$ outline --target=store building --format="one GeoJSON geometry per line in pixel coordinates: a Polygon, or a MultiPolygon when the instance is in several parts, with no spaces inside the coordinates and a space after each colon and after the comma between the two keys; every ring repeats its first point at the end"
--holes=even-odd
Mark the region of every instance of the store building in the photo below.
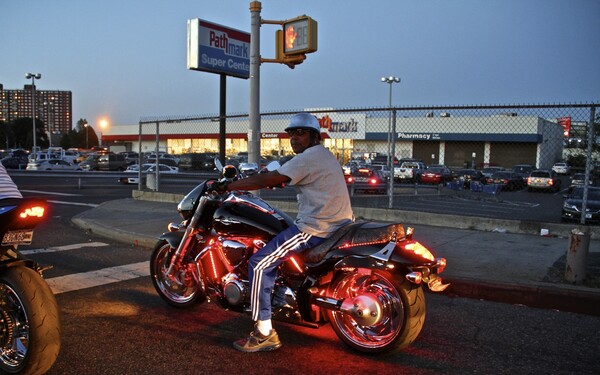
{"type": "MultiPolygon", "coordinates": [[[[380,154],[387,154],[389,139],[395,139],[395,154],[397,158],[417,158],[428,164],[444,164],[449,166],[460,167],[467,165],[497,165],[508,167],[522,163],[532,164],[539,168],[549,168],[562,157],[563,141],[563,129],[557,122],[534,116],[503,115],[468,117],[451,117],[446,115],[438,117],[400,117],[395,119],[395,131],[389,132],[388,118],[368,116],[364,113],[329,112],[316,114],[322,125],[323,143],[343,164],[352,158],[368,158],[380,154]]],[[[162,151],[177,154],[189,152],[219,152],[219,122],[208,120],[200,121],[163,123],[155,124],[143,124],[141,152],[162,151]]],[[[283,131],[289,119],[280,116],[276,119],[266,118],[261,119],[261,155],[266,156],[280,156],[293,154],[287,134],[283,131]]],[[[114,151],[139,151],[140,125],[113,126],[103,136],[104,143],[114,151]]],[[[249,123],[247,118],[227,119],[226,132],[226,154],[231,155],[247,152],[247,144],[249,123]]]]}

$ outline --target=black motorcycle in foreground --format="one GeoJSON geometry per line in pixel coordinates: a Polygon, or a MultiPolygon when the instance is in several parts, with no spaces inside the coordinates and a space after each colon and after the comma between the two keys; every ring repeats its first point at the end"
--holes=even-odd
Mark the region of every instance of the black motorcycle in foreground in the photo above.
{"type": "MultiPolygon", "coordinates": [[[[340,339],[349,346],[362,352],[375,353],[399,350],[414,342],[424,325],[426,308],[423,284],[433,291],[442,291],[449,285],[443,284],[439,275],[447,265],[444,258],[435,259],[428,249],[412,238],[412,228],[405,230],[401,224],[374,222],[356,222],[341,228],[320,245],[288,259],[280,268],[272,297],[273,319],[317,328],[328,321],[340,339]]],[[[169,231],[161,236],[151,256],[150,270],[153,283],[160,296],[170,305],[181,308],[205,301],[214,302],[226,309],[242,312],[249,311],[248,258],[284,229],[293,224],[292,218],[251,193],[236,191],[219,194],[207,188],[212,181],[205,181],[186,195],[177,208],[184,220],[181,224],[169,223],[169,231]]],[[[226,168],[224,179],[237,177],[235,168],[226,168]]]]}
{"type": "Polygon", "coordinates": [[[18,252],[17,246],[31,243],[34,228],[44,217],[47,207],[47,201],[33,198],[17,199],[0,199],[0,235],[2,239],[0,250],[0,373],[15,374],[42,374],[48,371],[57,358],[60,348],[60,325],[58,305],[51,289],[42,277],[42,269],[35,263],[18,252]]]}

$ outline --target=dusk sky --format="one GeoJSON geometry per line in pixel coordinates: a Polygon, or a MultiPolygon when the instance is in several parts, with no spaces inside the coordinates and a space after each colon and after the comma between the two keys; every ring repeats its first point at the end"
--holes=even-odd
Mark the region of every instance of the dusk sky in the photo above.
{"type": "MultiPolygon", "coordinates": [[[[384,1],[328,0],[262,0],[262,19],[283,20],[305,14],[318,21],[318,52],[307,55],[306,61],[292,70],[285,65],[266,63],[261,65],[261,111],[290,111],[308,108],[339,108],[388,107],[389,86],[379,81],[382,76],[394,75],[401,78],[401,83],[393,85],[393,106],[600,103],[600,0],[392,0],[384,1]]],[[[93,126],[104,116],[114,125],[136,125],[140,118],[154,116],[196,116],[217,114],[219,110],[219,75],[186,69],[187,19],[198,18],[250,33],[250,1],[230,0],[211,1],[201,0],[51,0],[0,0],[0,81],[6,89],[21,89],[32,81],[25,79],[25,73],[42,73],[42,78],[35,83],[39,90],[67,90],[73,93],[73,124],[85,117],[93,126]]],[[[229,77],[227,81],[227,114],[247,113],[249,109],[249,80],[229,77]]],[[[277,25],[263,25],[261,29],[261,56],[274,59],[274,36],[277,25]]]]}

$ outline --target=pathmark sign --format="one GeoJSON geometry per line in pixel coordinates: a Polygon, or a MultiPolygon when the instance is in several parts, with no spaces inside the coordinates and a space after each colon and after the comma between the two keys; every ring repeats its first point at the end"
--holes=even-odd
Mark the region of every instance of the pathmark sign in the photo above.
{"type": "Polygon", "coordinates": [[[228,75],[241,78],[248,79],[250,71],[250,34],[242,31],[230,28],[203,20],[199,19],[188,20],[188,42],[187,69],[196,70],[228,75]]]}

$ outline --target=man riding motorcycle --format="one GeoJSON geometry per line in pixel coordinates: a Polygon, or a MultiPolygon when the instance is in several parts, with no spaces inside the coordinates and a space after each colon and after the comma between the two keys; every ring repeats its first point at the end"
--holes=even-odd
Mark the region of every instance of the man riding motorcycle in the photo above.
{"type": "Polygon", "coordinates": [[[307,113],[298,113],[292,117],[285,130],[290,137],[291,146],[296,156],[276,170],[255,175],[228,183],[218,184],[213,188],[220,190],[254,190],[286,184],[293,186],[298,190],[298,213],[294,225],[280,233],[250,258],[249,267],[249,279],[251,287],[251,302],[252,318],[255,322],[255,327],[248,337],[234,342],[234,348],[244,352],[270,351],[281,347],[281,342],[271,323],[271,296],[278,266],[293,255],[314,247],[321,243],[332,233],[353,221],[353,214],[348,192],[341,167],[336,158],[321,143],[320,126],[316,117],[307,113]]]}

